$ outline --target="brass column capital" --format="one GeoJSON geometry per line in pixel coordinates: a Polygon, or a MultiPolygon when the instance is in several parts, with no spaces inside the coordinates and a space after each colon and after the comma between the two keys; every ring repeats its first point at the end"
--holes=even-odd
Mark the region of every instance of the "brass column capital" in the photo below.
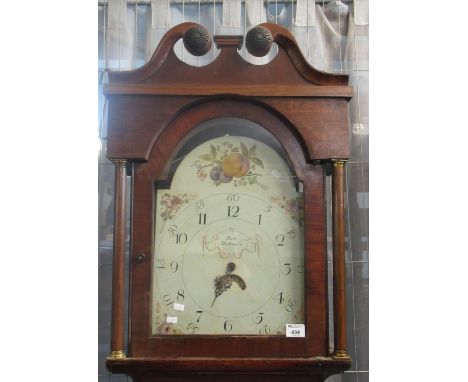
{"type": "Polygon", "coordinates": [[[333,159],[331,160],[333,167],[344,167],[347,161],[346,159],[333,159]]]}
{"type": "Polygon", "coordinates": [[[112,159],[111,161],[115,164],[113,165],[120,166],[125,166],[127,162],[127,159],[112,159]]]}

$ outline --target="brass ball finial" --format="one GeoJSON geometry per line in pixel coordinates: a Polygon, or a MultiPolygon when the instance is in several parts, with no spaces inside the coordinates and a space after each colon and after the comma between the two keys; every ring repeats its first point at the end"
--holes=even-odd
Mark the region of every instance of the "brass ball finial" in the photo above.
{"type": "Polygon", "coordinates": [[[273,42],[273,37],[271,33],[267,28],[260,26],[256,26],[248,31],[246,35],[246,45],[247,49],[252,56],[260,57],[265,56],[269,52],[273,42]]]}
{"type": "Polygon", "coordinates": [[[204,27],[200,26],[194,26],[187,30],[184,34],[183,38],[183,42],[185,47],[189,53],[195,56],[201,56],[207,53],[211,48],[212,44],[212,40],[210,35],[208,31],[204,27]]]}

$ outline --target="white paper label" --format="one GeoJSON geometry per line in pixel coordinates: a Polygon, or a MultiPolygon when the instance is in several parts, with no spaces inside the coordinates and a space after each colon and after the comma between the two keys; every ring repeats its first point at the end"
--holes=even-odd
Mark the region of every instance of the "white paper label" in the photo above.
{"type": "Polygon", "coordinates": [[[184,304],[174,303],[173,309],[175,310],[184,311],[184,304]]]}
{"type": "Polygon", "coordinates": [[[286,324],[286,337],[305,337],[305,325],[303,324],[286,324]]]}
{"type": "Polygon", "coordinates": [[[167,316],[167,318],[166,322],[169,323],[177,324],[178,320],[178,317],[167,316]]]}

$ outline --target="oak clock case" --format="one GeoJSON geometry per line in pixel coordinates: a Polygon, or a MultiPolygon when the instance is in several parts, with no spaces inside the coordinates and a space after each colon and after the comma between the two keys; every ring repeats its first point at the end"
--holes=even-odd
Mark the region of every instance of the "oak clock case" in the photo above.
{"type": "Polygon", "coordinates": [[[304,324],[304,288],[303,203],[302,183],[298,182],[287,163],[287,158],[278,141],[259,125],[241,119],[219,118],[195,128],[194,135],[175,156],[171,177],[170,188],[156,187],[155,227],[152,272],[152,335],[285,335],[286,324],[304,324]]]}
{"type": "Polygon", "coordinates": [[[346,350],[344,240],[344,166],[349,154],[347,105],[352,94],[347,76],[319,72],[308,64],[291,34],[276,24],[263,24],[253,28],[246,34],[246,47],[251,54],[260,58],[268,53],[273,43],[278,44],[278,55],[267,65],[251,65],[237,53],[243,43],[243,36],[211,36],[200,24],[184,23],[168,30],[147,65],[134,71],[110,73],[105,93],[109,100],[108,157],[114,162],[116,176],[111,351],[106,364],[110,372],[128,374],[136,382],[165,381],[321,381],[348,368],[351,362],[346,350]],[[332,176],[333,228],[333,300],[328,301],[325,176],[332,176]],[[203,55],[210,51],[213,39],[220,53],[213,62],[203,67],[192,67],[181,62],[174,53],[174,46],[180,38],[190,54],[203,55]],[[125,228],[125,198],[131,191],[131,232],[125,228]],[[130,273],[129,317],[124,317],[126,272],[130,273]],[[130,264],[124,262],[125,239],[130,233],[130,264]],[[297,325],[297,337],[287,336],[289,323],[297,325]],[[127,176],[132,178],[132,190],[126,190],[127,176]],[[128,318],[128,347],[124,346],[128,318]],[[329,327],[331,304],[334,326],[329,327]],[[333,331],[333,344],[328,341],[333,331]]]}

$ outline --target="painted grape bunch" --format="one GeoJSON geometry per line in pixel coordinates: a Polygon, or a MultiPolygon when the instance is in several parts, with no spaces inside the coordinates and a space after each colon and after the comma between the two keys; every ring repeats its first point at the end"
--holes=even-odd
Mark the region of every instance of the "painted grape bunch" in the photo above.
{"type": "Polygon", "coordinates": [[[202,154],[193,166],[197,169],[197,176],[203,181],[209,176],[216,186],[233,181],[234,186],[243,186],[256,184],[265,189],[267,187],[258,181],[262,175],[256,172],[257,168],[264,168],[263,162],[256,154],[256,144],[249,148],[241,141],[239,147],[235,146],[231,143],[227,142],[221,144],[217,145],[210,144],[210,153],[202,154]]]}

